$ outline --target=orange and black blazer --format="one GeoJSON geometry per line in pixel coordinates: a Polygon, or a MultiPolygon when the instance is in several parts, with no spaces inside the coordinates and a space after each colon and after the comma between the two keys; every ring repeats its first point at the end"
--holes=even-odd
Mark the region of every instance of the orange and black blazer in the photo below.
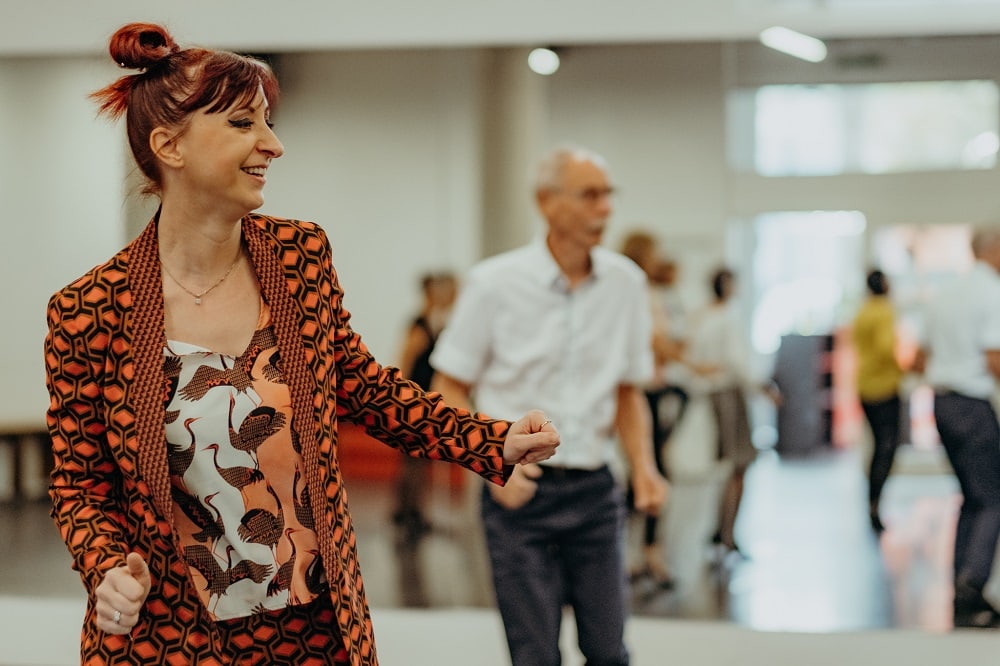
{"type": "MultiPolygon", "coordinates": [[[[44,347],[50,405],[47,415],[55,462],[50,488],[55,520],[89,595],[83,629],[81,653],[83,663],[155,663],[163,644],[190,645],[207,621],[176,543],[165,439],[164,310],[155,218],[124,250],[51,297],[47,313],[49,330],[44,347]],[[131,638],[103,634],[95,625],[94,591],[108,569],[122,564],[132,550],[146,558],[153,576],[151,594],[131,638]]],[[[370,615],[357,560],[355,538],[337,458],[338,419],[361,424],[368,434],[410,454],[456,462],[497,483],[503,479],[502,443],[509,424],[445,406],[437,395],[427,395],[393,368],[379,366],[350,324],[325,233],[316,224],[252,215],[241,221],[244,241],[271,311],[294,412],[293,427],[300,438],[321,552],[342,637],[354,665],[377,665],[370,615]]]]}

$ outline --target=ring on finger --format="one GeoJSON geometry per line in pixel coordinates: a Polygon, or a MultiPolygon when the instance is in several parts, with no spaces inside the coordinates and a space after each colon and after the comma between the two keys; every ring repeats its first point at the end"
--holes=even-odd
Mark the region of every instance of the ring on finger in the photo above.
{"type": "Polygon", "coordinates": [[[116,609],[115,609],[113,613],[112,619],[115,624],[120,624],[120,622],[122,615],[120,611],[116,609]]]}

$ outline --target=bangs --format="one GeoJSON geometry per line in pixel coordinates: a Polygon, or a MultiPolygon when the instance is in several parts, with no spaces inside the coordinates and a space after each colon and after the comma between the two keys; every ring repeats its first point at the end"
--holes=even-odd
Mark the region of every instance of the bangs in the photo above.
{"type": "Polygon", "coordinates": [[[206,60],[198,74],[194,89],[183,105],[184,109],[189,112],[204,108],[207,113],[217,113],[233,107],[240,108],[251,104],[261,89],[272,110],[278,100],[279,92],[276,78],[269,66],[265,62],[253,58],[225,52],[215,52],[206,60]]]}

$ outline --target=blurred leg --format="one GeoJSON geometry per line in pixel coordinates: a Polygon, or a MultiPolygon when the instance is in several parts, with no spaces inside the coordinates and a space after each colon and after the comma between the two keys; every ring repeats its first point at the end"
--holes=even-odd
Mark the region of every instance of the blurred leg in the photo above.
{"type": "Polygon", "coordinates": [[[995,414],[989,402],[950,394],[936,397],[934,409],[940,436],[961,488],[963,499],[956,536],[955,555],[955,602],[956,624],[967,614],[975,614],[984,607],[985,601],[982,597],[982,590],[990,574],[1000,530],[1000,431],[995,414]]]}

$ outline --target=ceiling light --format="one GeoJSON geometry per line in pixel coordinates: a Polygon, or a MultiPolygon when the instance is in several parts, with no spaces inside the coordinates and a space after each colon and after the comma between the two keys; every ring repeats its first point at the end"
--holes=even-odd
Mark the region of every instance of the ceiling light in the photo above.
{"type": "Polygon", "coordinates": [[[550,48],[536,48],[529,53],[528,60],[529,69],[541,75],[550,75],[554,73],[559,69],[560,63],[560,59],[556,51],[550,48]]]}
{"type": "Polygon", "coordinates": [[[812,62],[821,62],[827,57],[827,48],[823,41],[805,34],[780,26],[775,26],[763,30],[759,36],[761,43],[768,47],[795,57],[812,62]]]}

